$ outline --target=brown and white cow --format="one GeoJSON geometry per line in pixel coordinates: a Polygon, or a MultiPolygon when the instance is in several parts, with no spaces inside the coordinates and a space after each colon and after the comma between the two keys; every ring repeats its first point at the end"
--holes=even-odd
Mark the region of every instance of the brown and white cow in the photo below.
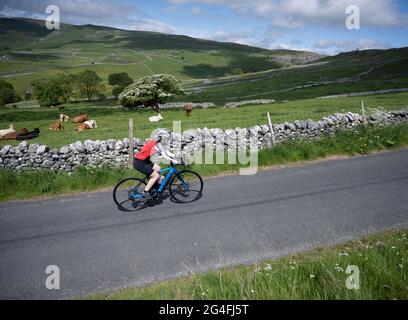
{"type": "Polygon", "coordinates": [[[55,122],[57,123],[53,123],[49,129],[52,130],[59,131],[64,130],[64,126],[62,122],[55,122]]]}
{"type": "Polygon", "coordinates": [[[68,122],[70,118],[69,116],[64,114],[60,114],[59,116],[60,118],[60,122],[68,122]]]}
{"type": "Polygon", "coordinates": [[[186,106],[185,104],[184,110],[185,108],[186,116],[188,117],[192,115],[193,105],[191,104],[187,104],[186,106]]]}
{"type": "Polygon", "coordinates": [[[28,133],[28,131],[25,127],[14,132],[10,132],[3,136],[2,137],[3,140],[16,140],[19,135],[22,135],[28,133]]]}
{"type": "Polygon", "coordinates": [[[91,128],[88,124],[84,123],[80,123],[82,124],[77,125],[75,130],[78,132],[81,132],[86,130],[90,130],[91,128]]]}
{"type": "Polygon", "coordinates": [[[74,116],[73,122],[76,123],[82,123],[89,120],[89,118],[88,114],[83,114],[79,115],[75,117],[74,116]]]}

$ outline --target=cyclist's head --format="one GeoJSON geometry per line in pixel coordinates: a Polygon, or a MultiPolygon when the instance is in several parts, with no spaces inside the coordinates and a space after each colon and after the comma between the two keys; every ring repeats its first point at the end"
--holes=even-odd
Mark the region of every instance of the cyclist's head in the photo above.
{"type": "Polygon", "coordinates": [[[170,137],[170,134],[168,130],[166,129],[159,128],[155,130],[152,135],[152,139],[158,141],[156,142],[161,142],[161,141],[163,138],[166,139],[170,137]]]}

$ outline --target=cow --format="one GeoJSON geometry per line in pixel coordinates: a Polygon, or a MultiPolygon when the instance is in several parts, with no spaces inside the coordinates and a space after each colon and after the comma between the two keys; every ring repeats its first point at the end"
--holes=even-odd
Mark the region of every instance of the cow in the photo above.
{"type": "Polygon", "coordinates": [[[25,133],[26,134],[21,134],[16,137],[16,140],[25,140],[32,139],[38,137],[40,133],[40,129],[39,128],[35,128],[33,131],[25,133]]]}
{"type": "Polygon", "coordinates": [[[82,123],[89,120],[89,118],[88,114],[83,114],[79,115],[75,117],[74,116],[73,122],[76,123],[82,123]]]}
{"type": "Polygon", "coordinates": [[[17,131],[8,133],[1,138],[4,140],[16,140],[18,136],[23,135],[29,132],[28,131],[26,128],[23,128],[18,130],[17,131]]]}
{"type": "Polygon", "coordinates": [[[64,126],[62,122],[55,122],[57,123],[53,123],[49,129],[52,130],[59,131],[64,130],[64,126]]]}
{"type": "Polygon", "coordinates": [[[85,121],[84,124],[86,124],[92,129],[96,129],[97,127],[97,125],[96,120],[87,120],[89,121],[85,121]]]}
{"type": "Polygon", "coordinates": [[[70,117],[64,114],[60,114],[59,116],[60,122],[68,122],[70,118],[70,117]]]}
{"type": "Polygon", "coordinates": [[[16,132],[15,127],[15,125],[14,124],[10,124],[9,127],[9,129],[6,129],[0,130],[0,138],[9,133],[11,133],[16,132]]]}
{"type": "Polygon", "coordinates": [[[191,104],[187,104],[186,106],[185,104],[184,110],[185,108],[186,115],[187,117],[191,116],[193,108],[193,105],[191,104]]]}
{"type": "Polygon", "coordinates": [[[86,130],[90,130],[91,128],[88,124],[84,123],[80,123],[82,124],[77,125],[75,130],[78,132],[81,132],[86,130]]]}
{"type": "Polygon", "coordinates": [[[158,116],[153,116],[149,118],[149,122],[158,122],[162,120],[163,118],[161,114],[156,115],[158,116]]]}

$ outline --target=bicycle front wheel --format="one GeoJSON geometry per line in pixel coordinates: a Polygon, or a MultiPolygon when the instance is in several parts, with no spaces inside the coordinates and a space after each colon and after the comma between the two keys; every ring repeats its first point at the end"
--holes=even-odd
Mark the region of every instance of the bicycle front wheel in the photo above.
{"type": "Polygon", "coordinates": [[[169,187],[169,192],[172,199],[177,202],[182,203],[188,203],[193,202],[199,199],[202,195],[203,185],[203,181],[200,175],[192,171],[187,170],[183,170],[174,176],[171,181],[169,187]]]}
{"type": "Polygon", "coordinates": [[[145,187],[145,182],[140,179],[136,178],[126,178],[118,183],[115,187],[113,191],[113,198],[115,203],[121,211],[135,211],[140,209],[144,207],[146,203],[146,198],[142,194],[145,187]]]}

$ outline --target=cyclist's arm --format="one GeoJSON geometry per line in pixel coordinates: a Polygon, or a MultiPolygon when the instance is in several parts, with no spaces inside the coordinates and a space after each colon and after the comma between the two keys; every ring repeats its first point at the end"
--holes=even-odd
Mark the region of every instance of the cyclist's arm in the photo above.
{"type": "Polygon", "coordinates": [[[169,151],[165,150],[162,145],[161,143],[157,143],[155,147],[159,154],[163,156],[165,159],[174,163],[178,163],[179,162],[175,159],[175,155],[169,151]]]}

